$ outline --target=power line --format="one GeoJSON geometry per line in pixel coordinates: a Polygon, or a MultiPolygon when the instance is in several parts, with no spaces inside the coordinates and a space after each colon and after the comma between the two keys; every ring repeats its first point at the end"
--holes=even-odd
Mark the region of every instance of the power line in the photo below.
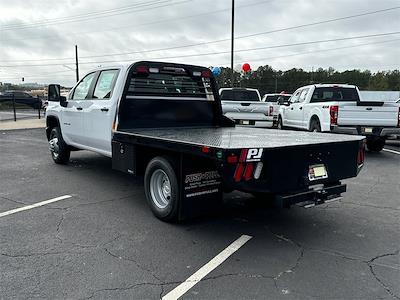
{"type": "Polygon", "coordinates": [[[193,1],[195,0],[185,0],[173,3],[163,4],[172,1],[170,0],[161,0],[163,1],[158,0],[151,3],[145,3],[139,7],[151,6],[151,7],[140,9],[133,10],[131,9],[127,11],[117,12],[105,15],[89,16],[85,18],[68,20],[55,22],[51,23],[52,22],[45,22],[33,24],[29,25],[29,24],[25,25],[21,24],[18,28],[17,26],[9,28],[5,26],[0,31],[18,30],[31,28],[36,27],[45,26],[49,26],[68,23],[86,21],[94,19],[107,17],[120,15],[135,12],[139,12],[146,11],[169,6],[173,6],[193,1]]]}
{"type": "MultiPolygon", "coordinates": [[[[174,22],[186,19],[203,16],[211,14],[222,13],[220,12],[230,11],[230,8],[226,8],[219,10],[197,14],[179,18],[172,18],[153,22],[137,24],[126,26],[119,27],[115,27],[110,29],[98,31],[94,31],[86,32],[87,33],[100,32],[104,32],[117,30],[123,28],[129,28],[133,26],[136,28],[142,26],[172,22],[174,22]]],[[[64,60],[70,60],[75,59],[72,57],[67,57],[63,58],[56,58],[38,59],[16,60],[4,60],[0,62],[30,62],[41,61],[64,60]]],[[[240,8],[244,8],[258,5],[268,3],[275,0],[265,0],[267,1],[262,1],[241,5],[236,6],[236,9],[240,8]]],[[[170,50],[170,48],[161,48],[163,49],[143,50],[144,51],[149,52],[161,51],[166,50],[170,50]]],[[[106,55],[92,56],[88,56],[92,58],[97,57],[115,56],[113,54],[107,54],[106,55]]],[[[2,42],[10,41],[25,40],[25,39],[21,38],[22,39],[12,39],[2,40],[2,42]]],[[[51,37],[50,35],[45,37],[41,37],[37,39],[51,37]]],[[[82,34],[80,32],[71,35],[77,35],[82,34]]],[[[25,38],[27,40],[34,39],[36,38],[25,38]]],[[[140,53],[141,51],[136,51],[136,53],[140,53]]],[[[82,58],[87,58],[89,57],[83,56],[82,58]]],[[[176,49],[173,46],[172,49],[176,49]]],[[[119,55],[125,55],[124,53],[119,55]]],[[[193,45],[188,45],[191,47],[193,45]]],[[[131,52],[127,54],[132,54],[131,52]]]]}
{"type": "MultiPolygon", "coordinates": [[[[379,37],[400,34],[400,30],[396,32],[382,33],[358,36],[338,38],[323,40],[311,41],[295,43],[287,44],[276,45],[263,47],[258,47],[243,49],[236,50],[235,53],[263,50],[297,46],[314,44],[325,43],[350,40],[361,39],[375,37],[379,37]]],[[[222,51],[220,52],[213,52],[184,55],[164,57],[150,58],[145,59],[159,60],[172,59],[178,58],[197,57],[213,55],[218,55],[230,53],[230,51],[222,51]]],[[[0,65],[0,67],[6,68],[9,67],[41,67],[46,66],[69,65],[74,65],[74,63],[54,63],[50,64],[42,64],[20,65],[0,65]]],[[[134,59],[126,59],[124,60],[119,60],[97,61],[82,62],[79,64],[91,64],[108,63],[112,63],[128,61],[132,61],[134,59]]]]}
{"type": "MultiPolygon", "coordinates": [[[[253,59],[249,60],[252,62],[257,61],[271,60],[281,58],[293,57],[294,56],[304,55],[316,53],[327,52],[346,49],[355,48],[369,45],[382,44],[396,42],[400,41],[400,39],[394,39],[392,40],[380,41],[376,42],[366,43],[356,45],[340,47],[325,49],[321,49],[309,51],[295,53],[291,54],[276,56],[275,56],[253,59]]],[[[224,63],[226,64],[221,64],[221,66],[228,65],[230,64],[228,63],[224,63]]],[[[248,59],[247,61],[242,61],[238,63],[243,63],[249,61],[248,59]]]]}
{"type": "MultiPolygon", "coordinates": [[[[363,13],[354,15],[331,19],[310,23],[278,29],[245,35],[235,37],[235,39],[240,39],[263,35],[279,32],[285,31],[328,23],[333,22],[369,15],[395,10],[400,8],[400,6],[394,7],[378,10],[363,13]]],[[[92,58],[107,57],[128,55],[135,54],[141,54],[144,52],[148,53],[153,52],[165,51],[192,47],[212,44],[229,41],[231,40],[229,38],[217,40],[178,46],[169,47],[154,49],[135,51],[118,53],[98,55],[87,56],[83,56],[80,58],[92,58]]],[[[54,58],[49,59],[25,60],[20,60],[6,61],[9,62],[39,61],[62,60],[69,60],[74,58],[60,58],[58,59],[54,58]]],[[[257,3],[262,3],[261,1],[257,3]]]]}

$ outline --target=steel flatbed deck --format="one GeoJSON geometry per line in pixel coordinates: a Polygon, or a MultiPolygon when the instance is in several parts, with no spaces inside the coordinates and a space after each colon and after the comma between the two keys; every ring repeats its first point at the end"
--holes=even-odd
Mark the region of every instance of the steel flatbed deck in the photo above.
{"type": "Polygon", "coordinates": [[[154,140],[156,142],[174,143],[197,146],[204,146],[219,149],[265,148],[264,149],[315,145],[348,142],[361,141],[364,137],[360,136],[342,135],[335,134],[317,133],[311,134],[307,132],[293,131],[286,131],[269,129],[238,127],[220,127],[198,128],[153,128],[149,129],[141,128],[119,130],[115,132],[115,138],[142,141],[154,140]]]}

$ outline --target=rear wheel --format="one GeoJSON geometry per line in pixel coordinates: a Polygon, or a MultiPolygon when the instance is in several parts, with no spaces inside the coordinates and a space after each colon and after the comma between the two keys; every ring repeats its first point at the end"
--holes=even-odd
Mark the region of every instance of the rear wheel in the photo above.
{"type": "Polygon", "coordinates": [[[59,127],[55,127],[51,130],[50,134],[49,143],[49,147],[52,157],[53,161],[58,164],[67,164],[69,160],[70,156],[70,150],[68,146],[63,139],[60,128],[59,127]]]}
{"type": "Polygon", "coordinates": [[[313,119],[311,122],[310,127],[310,131],[313,132],[321,132],[321,127],[320,123],[318,119],[313,119]]]}
{"type": "Polygon", "coordinates": [[[280,116],[278,117],[277,126],[276,124],[277,129],[281,129],[280,130],[284,129],[282,117],[280,116]]]}
{"type": "Polygon", "coordinates": [[[385,143],[385,139],[379,138],[377,139],[367,139],[367,142],[366,142],[368,150],[374,152],[380,152],[384,147],[385,143]]]}
{"type": "Polygon", "coordinates": [[[146,168],[144,180],[146,197],[153,213],[156,217],[164,221],[176,221],[178,216],[179,192],[179,187],[177,177],[173,165],[169,159],[162,157],[156,157],[150,161],[146,168]]]}

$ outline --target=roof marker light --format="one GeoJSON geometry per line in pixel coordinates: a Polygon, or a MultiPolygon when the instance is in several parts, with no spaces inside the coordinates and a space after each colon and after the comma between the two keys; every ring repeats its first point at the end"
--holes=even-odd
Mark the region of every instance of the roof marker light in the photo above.
{"type": "Polygon", "coordinates": [[[205,70],[207,71],[202,71],[201,73],[202,77],[208,78],[211,77],[211,71],[205,70]]]}
{"type": "Polygon", "coordinates": [[[137,74],[138,73],[145,74],[149,73],[149,70],[147,66],[137,66],[135,70],[137,74]]]}
{"type": "Polygon", "coordinates": [[[149,72],[152,73],[159,73],[159,68],[149,68],[149,72]]]}
{"type": "Polygon", "coordinates": [[[198,71],[194,71],[193,74],[193,76],[198,76],[199,78],[202,74],[202,73],[198,71]]]}

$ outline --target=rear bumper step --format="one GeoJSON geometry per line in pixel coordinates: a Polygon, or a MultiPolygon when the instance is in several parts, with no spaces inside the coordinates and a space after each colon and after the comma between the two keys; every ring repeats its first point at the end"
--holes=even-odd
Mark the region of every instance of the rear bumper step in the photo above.
{"type": "Polygon", "coordinates": [[[284,195],[280,195],[276,196],[275,200],[277,207],[289,207],[295,204],[302,207],[306,208],[310,208],[321,204],[328,203],[342,199],[341,194],[346,192],[346,184],[337,184],[339,185],[326,186],[318,190],[311,190],[292,194],[284,195]]]}

